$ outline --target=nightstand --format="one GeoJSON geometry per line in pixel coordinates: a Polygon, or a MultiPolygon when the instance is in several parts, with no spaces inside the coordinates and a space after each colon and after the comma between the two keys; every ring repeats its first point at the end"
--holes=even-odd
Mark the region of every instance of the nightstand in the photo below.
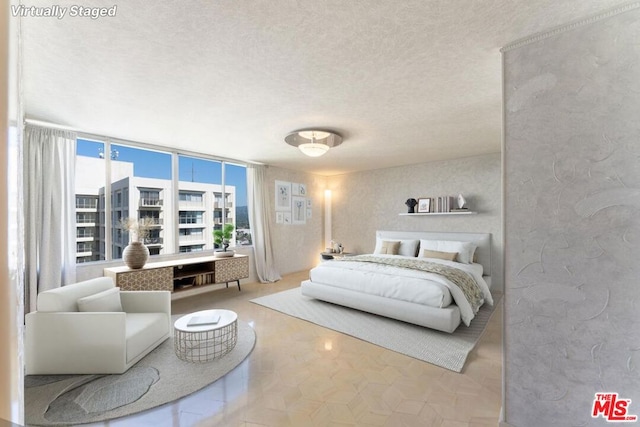
{"type": "Polygon", "coordinates": [[[353,253],[344,252],[342,253],[326,252],[322,252],[321,254],[322,260],[330,260],[337,259],[345,257],[357,255],[353,253]]]}

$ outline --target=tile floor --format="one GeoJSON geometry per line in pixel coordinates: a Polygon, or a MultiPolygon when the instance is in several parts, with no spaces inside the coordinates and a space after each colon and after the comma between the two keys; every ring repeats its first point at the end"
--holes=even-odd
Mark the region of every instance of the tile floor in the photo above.
{"type": "Polygon", "coordinates": [[[502,307],[498,307],[476,349],[472,352],[462,373],[457,373],[411,358],[248,302],[254,298],[298,286],[308,275],[307,271],[288,275],[276,284],[243,283],[241,292],[234,286],[198,296],[175,300],[172,305],[173,313],[178,314],[213,308],[227,308],[237,312],[240,319],[252,325],[257,333],[256,346],[248,358],[229,374],[204,389],[177,401],[133,416],[92,425],[101,426],[207,427],[212,426],[250,427],[265,426],[277,427],[344,426],[413,426],[420,427],[497,426],[501,403],[501,329],[502,307]]]}

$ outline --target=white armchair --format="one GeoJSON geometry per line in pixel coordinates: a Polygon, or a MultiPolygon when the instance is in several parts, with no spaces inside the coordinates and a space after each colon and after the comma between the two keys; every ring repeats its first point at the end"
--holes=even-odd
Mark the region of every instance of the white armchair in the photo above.
{"type": "Polygon", "coordinates": [[[118,291],[110,277],[102,277],[42,292],[37,297],[37,311],[26,314],[25,322],[25,362],[27,375],[48,374],[115,374],[124,372],[168,338],[171,334],[171,297],[169,291],[118,291]]]}

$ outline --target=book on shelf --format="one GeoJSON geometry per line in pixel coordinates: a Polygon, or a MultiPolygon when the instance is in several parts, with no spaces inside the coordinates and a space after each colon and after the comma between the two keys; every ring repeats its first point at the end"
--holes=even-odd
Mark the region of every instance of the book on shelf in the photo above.
{"type": "Polygon", "coordinates": [[[214,274],[212,273],[204,273],[197,275],[194,280],[195,282],[194,285],[199,286],[212,283],[214,282],[214,274]]]}
{"type": "Polygon", "coordinates": [[[220,315],[212,315],[210,316],[194,316],[188,321],[187,326],[194,326],[213,325],[217,324],[220,320],[220,315]]]}

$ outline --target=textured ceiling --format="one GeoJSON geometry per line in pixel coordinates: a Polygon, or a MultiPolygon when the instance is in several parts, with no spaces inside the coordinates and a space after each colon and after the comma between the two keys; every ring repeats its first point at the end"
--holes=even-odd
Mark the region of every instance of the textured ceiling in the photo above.
{"type": "MultiPolygon", "coordinates": [[[[22,18],[22,64],[24,107],[27,117],[73,127],[92,133],[328,175],[499,152],[501,144],[501,57],[499,49],[510,42],[618,5],[621,1],[593,0],[239,0],[188,1],[82,1],[83,6],[117,6],[117,16],[94,19],[67,16],[63,18],[22,18]],[[293,130],[315,126],[333,129],[344,135],[344,143],[321,158],[308,158],[283,140],[293,130]]],[[[78,1],[34,1],[28,6],[75,5],[78,1]]]]}

